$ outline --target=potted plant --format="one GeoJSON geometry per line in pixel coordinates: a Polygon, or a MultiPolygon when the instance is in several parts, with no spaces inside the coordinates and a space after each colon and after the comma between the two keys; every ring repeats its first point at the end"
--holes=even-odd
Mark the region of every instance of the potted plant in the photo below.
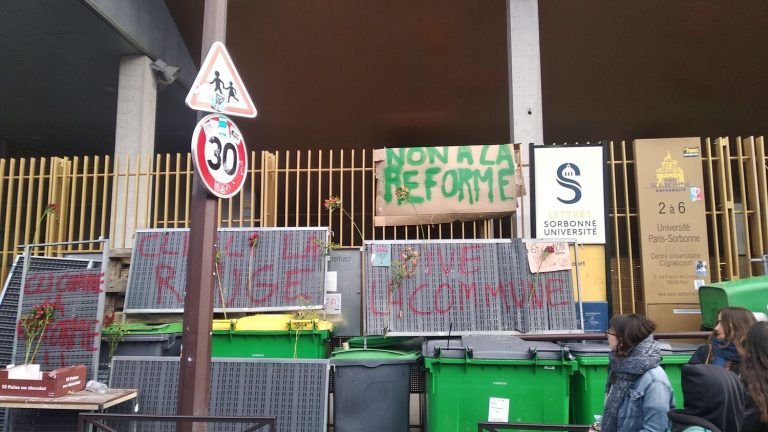
{"type": "Polygon", "coordinates": [[[40,365],[34,363],[37,354],[45,332],[48,326],[53,320],[57,309],[59,309],[59,305],[51,302],[45,302],[33,306],[29,314],[22,315],[19,324],[23,331],[25,348],[24,363],[21,365],[14,365],[9,367],[9,378],[16,379],[41,379],[40,365]]]}

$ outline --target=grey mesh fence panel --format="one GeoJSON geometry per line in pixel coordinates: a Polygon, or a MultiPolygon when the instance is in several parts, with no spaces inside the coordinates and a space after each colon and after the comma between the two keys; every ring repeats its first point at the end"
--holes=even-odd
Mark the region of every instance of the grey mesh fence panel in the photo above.
{"type": "MultiPolygon", "coordinates": [[[[99,307],[100,301],[104,294],[101,289],[102,270],[98,269],[40,272],[30,272],[27,276],[21,310],[23,314],[29,312],[34,305],[55,301],[60,307],[50,325],[46,329],[35,362],[40,363],[42,370],[51,370],[72,365],[83,364],[87,367],[86,377],[90,379],[95,376],[95,362],[100,346],[100,325],[103,312],[99,307]]],[[[24,363],[25,351],[23,335],[19,335],[16,350],[15,363],[24,363]]]]}
{"type": "MultiPolygon", "coordinates": [[[[324,282],[325,258],[317,241],[326,241],[328,228],[255,228],[251,229],[219,229],[217,242],[218,256],[217,266],[219,275],[215,279],[215,311],[250,311],[287,310],[308,306],[320,307],[324,304],[323,286],[324,282]],[[254,248],[250,248],[251,235],[259,237],[254,248]],[[222,293],[225,302],[222,307],[222,293]]],[[[137,232],[129,275],[125,312],[183,312],[183,301],[186,273],[188,230],[171,230],[143,230],[137,232]]]]}
{"type": "MultiPolygon", "coordinates": [[[[0,298],[0,366],[12,363],[16,332],[16,324],[24,258],[21,254],[15,259],[5,283],[3,292],[0,298]]],[[[71,269],[86,269],[90,262],[89,260],[41,257],[31,257],[28,272],[40,272],[57,271],[71,269]]],[[[6,409],[0,409],[0,431],[4,429],[6,409]]],[[[21,430],[38,430],[34,428],[25,428],[21,430]]],[[[45,430],[45,425],[40,425],[41,430],[45,430]]]]}
{"type": "MultiPolygon", "coordinates": [[[[228,416],[275,416],[279,431],[298,432],[316,432],[325,431],[327,419],[329,360],[233,359],[212,359],[210,414],[228,416]]],[[[110,387],[139,388],[140,414],[164,414],[175,413],[178,389],[178,359],[154,357],[124,357],[116,356],[113,361],[110,387]]],[[[232,432],[242,430],[241,426],[230,424],[219,424],[208,427],[211,432],[232,432]]],[[[144,431],[154,431],[163,432],[172,430],[158,423],[143,423],[138,429],[144,431]]]]}
{"type": "MultiPolygon", "coordinates": [[[[364,287],[365,291],[366,329],[368,334],[402,333],[427,335],[432,334],[491,332],[540,332],[577,329],[570,270],[534,274],[529,270],[525,245],[520,238],[507,241],[385,241],[370,243],[366,251],[364,287]],[[403,260],[403,253],[407,247],[419,252],[419,258],[413,274],[402,279],[401,287],[393,287],[393,280],[397,280],[392,263],[403,260]],[[372,256],[375,245],[386,245],[390,250],[390,266],[374,266],[372,256]]],[[[413,263],[408,261],[405,266],[410,269],[413,263]]]]}

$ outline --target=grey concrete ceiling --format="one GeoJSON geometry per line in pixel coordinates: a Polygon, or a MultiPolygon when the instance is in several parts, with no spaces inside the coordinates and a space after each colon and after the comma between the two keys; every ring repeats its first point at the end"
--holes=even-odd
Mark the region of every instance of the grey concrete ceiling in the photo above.
{"type": "MultiPolygon", "coordinates": [[[[471,144],[509,142],[507,97],[505,0],[342,0],[323,2],[312,0],[229,0],[227,46],[259,111],[258,118],[237,120],[251,148],[259,149],[377,148],[388,146],[471,144]]],[[[764,79],[768,53],[764,28],[768,2],[743,0],[540,0],[541,51],[545,142],[566,142],[680,136],[735,136],[768,133],[768,80],[764,79]]],[[[111,152],[114,139],[117,77],[120,57],[138,52],[79,0],[0,0],[0,47],[3,54],[0,72],[0,139],[10,143],[10,154],[102,154],[111,152]]],[[[158,99],[157,150],[186,152],[195,117],[182,105],[186,89],[174,84],[161,92],[158,99]]],[[[195,62],[199,60],[203,0],[165,0],[195,62]]]]}

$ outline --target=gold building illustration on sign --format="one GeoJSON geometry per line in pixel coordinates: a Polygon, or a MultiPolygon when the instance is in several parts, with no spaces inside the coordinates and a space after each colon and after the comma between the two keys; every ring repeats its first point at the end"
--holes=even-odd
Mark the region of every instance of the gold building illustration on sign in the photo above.
{"type": "Polygon", "coordinates": [[[670,188],[685,186],[685,179],[684,170],[678,166],[678,162],[676,160],[672,159],[669,151],[661,163],[660,167],[656,169],[656,187],[665,187],[670,188]]]}

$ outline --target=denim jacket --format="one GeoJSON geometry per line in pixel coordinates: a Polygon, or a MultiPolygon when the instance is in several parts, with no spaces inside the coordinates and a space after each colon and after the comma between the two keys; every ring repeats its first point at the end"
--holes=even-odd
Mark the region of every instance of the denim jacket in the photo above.
{"type": "Polygon", "coordinates": [[[660,432],[670,430],[671,424],[666,413],[675,406],[673,390],[666,374],[662,367],[658,366],[646,372],[634,383],[619,410],[618,416],[619,420],[618,430],[624,432],[660,432]]]}

